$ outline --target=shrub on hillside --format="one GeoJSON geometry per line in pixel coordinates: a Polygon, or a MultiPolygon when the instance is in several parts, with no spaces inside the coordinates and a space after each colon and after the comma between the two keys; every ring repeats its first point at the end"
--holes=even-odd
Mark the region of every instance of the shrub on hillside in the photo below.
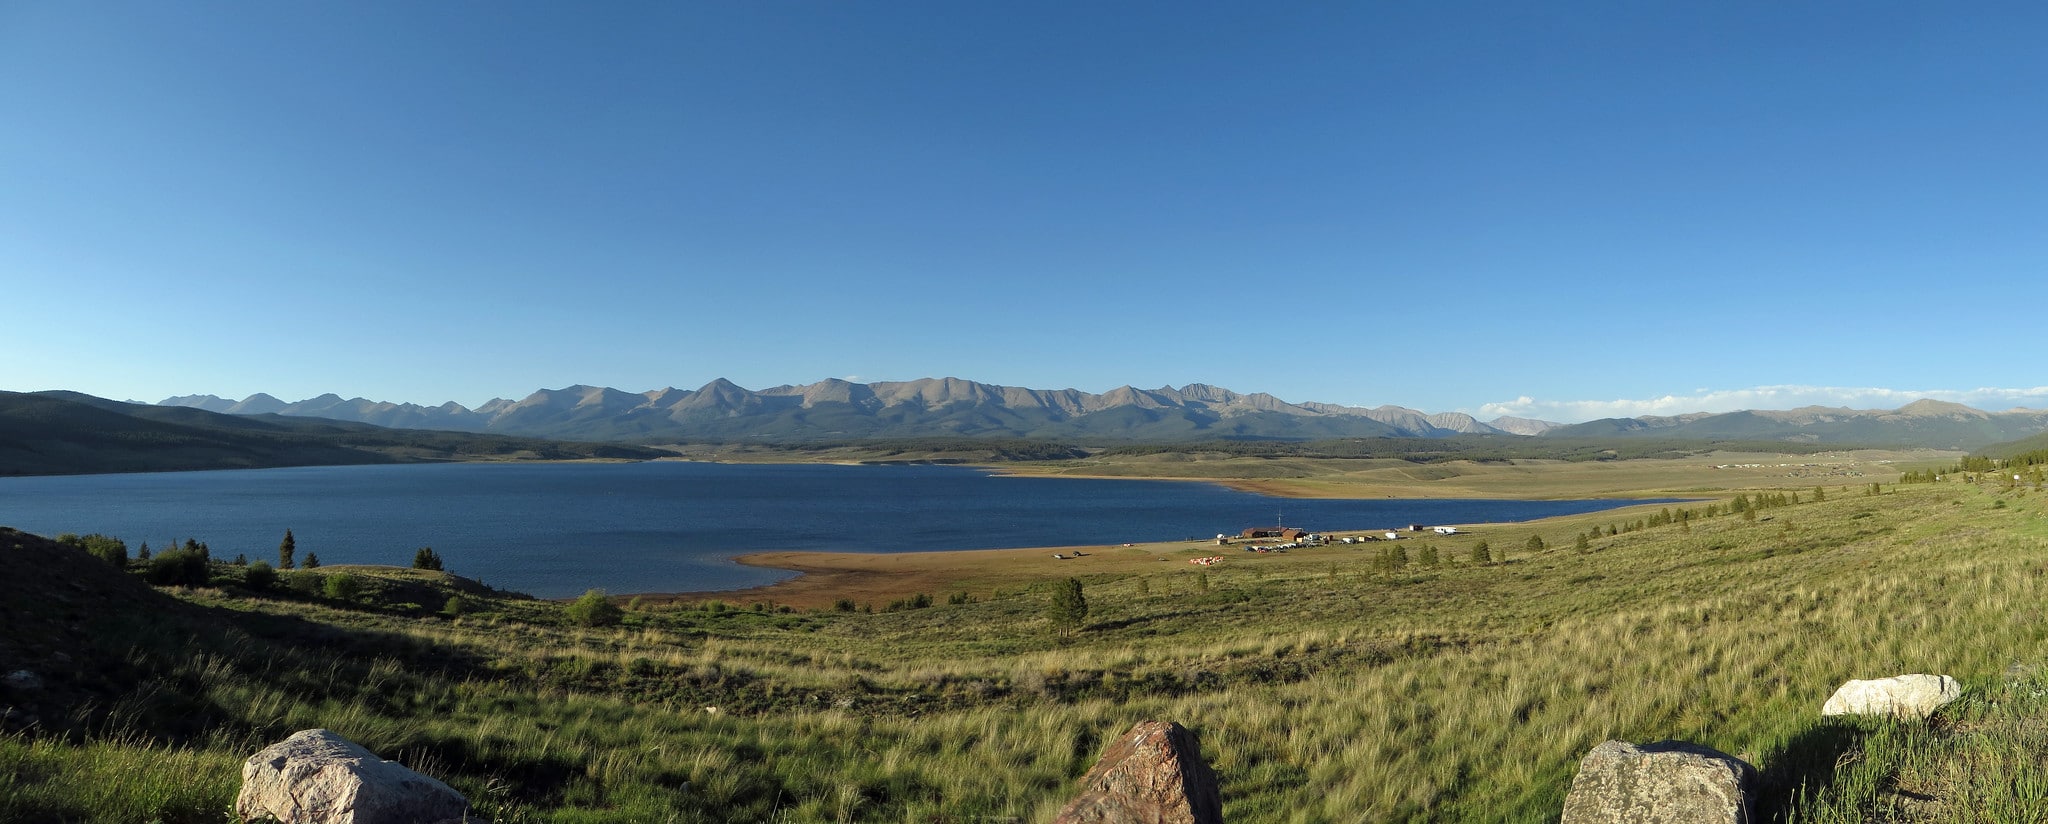
{"type": "Polygon", "coordinates": [[[119,539],[97,533],[83,536],[67,533],[56,538],[58,543],[79,548],[119,569],[126,569],[128,561],[128,551],[125,543],[119,539]]]}
{"type": "Polygon", "coordinates": [[[209,581],[209,564],[206,556],[199,553],[183,550],[169,550],[157,554],[150,560],[147,569],[147,578],[151,583],[164,586],[205,586],[209,581]]]}
{"type": "Polygon", "coordinates": [[[243,582],[248,589],[256,591],[266,591],[274,585],[278,577],[277,573],[267,562],[258,561],[245,568],[243,582]]]}
{"type": "Polygon", "coordinates": [[[570,620],[577,624],[590,627],[610,626],[618,624],[623,616],[622,610],[610,602],[602,589],[591,589],[567,607],[566,612],[570,620]]]}
{"type": "Polygon", "coordinates": [[[319,595],[322,589],[322,578],[320,574],[304,570],[294,570],[284,574],[285,582],[288,588],[304,596],[314,596],[319,595]]]}
{"type": "Polygon", "coordinates": [[[343,572],[326,576],[323,586],[324,594],[330,599],[346,601],[354,601],[363,591],[363,581],[360,577],[350,573],[343,572]]]}

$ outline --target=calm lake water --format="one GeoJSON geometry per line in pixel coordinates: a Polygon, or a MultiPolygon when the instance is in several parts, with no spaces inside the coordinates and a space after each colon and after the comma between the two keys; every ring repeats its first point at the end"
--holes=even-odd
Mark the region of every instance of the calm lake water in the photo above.
{"type": "Polygon", "coordinates": [[[570,597],[596,586],[617,593],[742,589],[785,579],[790,573],[739,566],[733,556],[770,549],[893,552],[1103,544],[1202,537],[1276,522],[1328,531],[1434,524],[1517,521],[1602,510],[1645,501],[1299,500],[1255,495],[1208,483],[1004,477],[969,468],[936,466],[733,465],[651,461],[631,464],[465,464],[339,467],[18,478],[0,478],[0,524],[43,535],[101,533],[158,549],[191,537],[207,543],[215,557],[276,561],[276,548],[286,528],[293,530],[300,558],[316,552],[323,563],[409,564],[417,547],[432,546],[453,572],[542,597],[570,597]]]}

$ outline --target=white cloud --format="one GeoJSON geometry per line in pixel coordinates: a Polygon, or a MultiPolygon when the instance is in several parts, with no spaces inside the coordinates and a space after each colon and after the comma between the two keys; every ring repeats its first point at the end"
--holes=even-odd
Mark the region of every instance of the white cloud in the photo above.
{"type": "Polygon", "coordinates": [[[2048,407],[2048,386],[2025,388],[2002,388],[1901,390],[1884,388],[1776,385],[1727,390],[1700,389],[1686,395],[1669,395],[1647,399],[1582,400],[1540,400],[1524,395],[1513,400],[1483,404],[1477,416],[1483,420],[1505,415],[1570,423],[1605,418],[1677,415],[1700,412],[1720,413],[1744,410],[1782,410],[1808,406],[1847,407],[1857,409],[1892,409],[1923,399],[1949,401],[1991,411],[2002,411],[2013,407],[2048,407]]]}

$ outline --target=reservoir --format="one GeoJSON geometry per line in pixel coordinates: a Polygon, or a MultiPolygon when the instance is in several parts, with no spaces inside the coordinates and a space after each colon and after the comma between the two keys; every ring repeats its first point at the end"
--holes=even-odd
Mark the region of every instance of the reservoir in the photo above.
{"type": "Polygon", "coordinates": [[[44,535],[101,533],[159,550],[191,538],[208,544],[214,558],[277,562],[277,547],[287,529],[293,530],[299,559],[315,552],[323,564],[409,564],[417,547],[432,546],[454,573],[541,597],[571,597],[595,586],[616,594],[741,589],[780,581],[793,573],[741,566],[731,560],[741,554],[778,550],[888,552],[1082,545],[1203,538],[1281,522],[1317,531],[1388,529],[1409,525],[1522,521],[1648,503],[1644,500],[1553,501],[1275,498],[1199,482],[1007,477],[972,468],[935,466],[743,465],[661,461],[642,463],[470,464],[314,467],[254,470],[0,478],[0,525],[44,535]]]}

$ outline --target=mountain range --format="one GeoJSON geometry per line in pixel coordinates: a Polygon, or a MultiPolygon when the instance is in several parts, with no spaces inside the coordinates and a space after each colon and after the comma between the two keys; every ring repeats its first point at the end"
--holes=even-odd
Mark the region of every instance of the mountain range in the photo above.
{"type": "Polygon", "coordinates": [[[1857,410],[1829,407],[1606,419],[1571,425],[1509,417],[1483,422],[1463,413],[1430,414],[1393,405],[1367,409],[1312,402],[1287,402],[1265,393],[1244,394],[1200,383],[1147,390],[1126,386],[1097,395],[1072,389],[1040,390],[944,378],[894,382],[857,383],[835,379],[754,391],[720,378],[694,390],[667,388],[636,393],[584,385],[534,392],[521,400],[495,399],[473,409],[452,402],[434,406],[342,398],[334,393],[291,403],[260,393],[238,401],[203,394],[168,398],[158,403],[224,413],[316,417],[398,428],[451,430],[562,439],[651,443],[683,441],[818,441],[871,438],[996,437],[1079,441],[1300,440],[1369,437],[1441,438],[1461,436],[1612,437],[1648,436],[1698,440],[1753,440],[1970,449],[2048,432],[2048,411],[2025,410],[1991,413],[1958,404],[1923,399],[1896,410],[1857,410]]]}
{"type": "Polygon", "coordinates": [[[945,378],[898,382],[856,383],[836,379],[753,391],[719,378],[694,391],[668,388],[638,393],[584,385],[537,391],[520,400],[494,399],[472,410],[452,402],[432,407],[325,395],[289,404],[263,393],[238,401],[207,395],[173,397],[159,403],[231,414],[270,414],[317,417],[395,427],[515,434],[554,438],[644,441],[704,439],[789,440],[954,436],[1132,440],[1245,438],[1422,437],[1540,432],[1557,424],[1505,418],[1495,427],[1461,413],[1428,414],[1396,406],[1362,409],[1319,403],[1290,403],[1263,393],[1245,394],[1201,384],[1145,390],[1126,386],[1099,395],[1075,390],[1037,390],[945,378]]]}
{"type": "Polygon", "coordinates": [[[199,409],[124,403],[66,391],[23,393],[0,391],[0,476],[277,467],[290,466],[495,460],[652,459],[672,454],[661,450],[622,444],[569,443],[500,434],[388,429],[362,423],[269,414],[227,415],[199,409]]]}

